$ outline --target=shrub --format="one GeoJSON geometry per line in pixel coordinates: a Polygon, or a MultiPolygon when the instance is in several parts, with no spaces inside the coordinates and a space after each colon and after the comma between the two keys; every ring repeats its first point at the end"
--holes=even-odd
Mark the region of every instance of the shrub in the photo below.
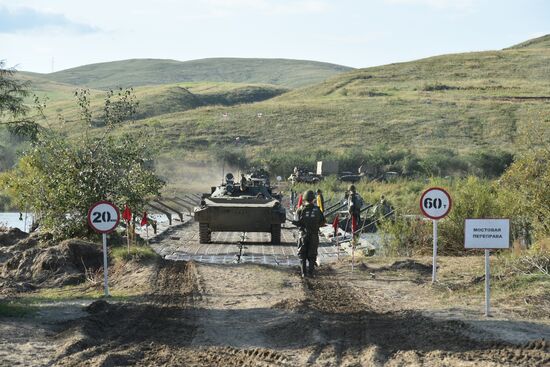
{"type": "Polygon", "coordinates": [[[513,162],[513,156],[510,152],[494,151],[486,151],[478,151],[467,156],[466,159],[470,166],[470,173],[479,177],[495,178],[501,176],[504,172],[513,162]]]}
{"type": "Polygon", "coordinates": [[[110,93],[106,99],[106,126],[101,137],[93,138],[89,129],[92,118],[87,92],[77,92],[78,102],[82,110],[82,120],[85,125],[81,134],[69,140],[59,133],[45,129],[39,133],[32,147],[24,153],[16,168],[0,176],[0,182],[5,187],[18,207],[27,208],[35,214],[44,230],[49,231],[58,239],[89,236],[91,233],[86,220],[88,210],[93,203],[102,200],[108,200],[120,207],[127,203],[136,212],[141,212],[151,196],[158,196],[163,183],[154,173],[149,164],[152,153],[145,136],[125,135],[115,137],[110,134],[114,125],[124,122],[134,110],[126,110],[127,99],[134,101],[127,93],[123,93],[124,103],[119,104],[110,93]]]}
{"type": "Polygon", "coordinates": [[[146,245],[135,245],[131,246],[129,252],[127,247],[123,246],[111,247],[111,256],[117,261],[130,261],[132,260],[137,261],[141,261],[158,258],[158,256],[152,248],[146,245]]]}
{"type": "Polygon", "coordinates": [[[496,218],[501,217],[502,212],[498,202],[497,192],[490,181],[471,176],[456,181],[450,191],[452,198],[452,208],[449,214],[445,219],[441,221],[440,232],[441,234],[440,239],[442,252],[449,255],[463,253],[464,251],[464,226],[466,218],[496,218]]]}
{"type": "Polygon", "coordinates": [[[408,217],[400,216],[394,221],[385,221],[381,223],[380,228],[382,229],[384,238],[383,239],[384,247],[381,249],[383,254],[389,256],[410,256],[426,254],[430,253],[432,246],[432,227],[430,222],[418,217],[408,217]]]}

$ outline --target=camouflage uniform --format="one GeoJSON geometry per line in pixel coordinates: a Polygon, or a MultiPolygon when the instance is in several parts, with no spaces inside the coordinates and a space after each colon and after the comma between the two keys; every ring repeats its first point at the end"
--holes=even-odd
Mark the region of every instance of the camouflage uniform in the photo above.
{"type": "Polygon", "coordinates": [[[361,198],[355,190],[355,186],[351,184],[349,190],[348,203],[348,212],[350,217],[354,219],[357,226],[361,225],[360,224],[360,211],[363,203],[361,198]]]}
{"type": "Polygon", "coordinates": [[[319,227],[325,223],[325,219],[320,209],[313,205],[314,195],[311,191],[311,198],[304,194],[305,198],[310,200],[297,211],[298,220],[293,223],[300,227],[301,235],[298,247],[298,254],[301,260],[301,266],[302,276],[306,276],[306,261],[308,262],[307,275],[312,276],[314,269],[318,252],[319,240],[319,227]]]}

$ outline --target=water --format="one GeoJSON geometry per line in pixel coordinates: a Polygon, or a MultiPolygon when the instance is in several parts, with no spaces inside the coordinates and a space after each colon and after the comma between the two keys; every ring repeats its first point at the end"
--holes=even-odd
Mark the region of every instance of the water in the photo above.
{"type": "Polygon", "coordinates": [[[22,213],[22,220],[20,220],[20,213],[0,212],[0,227],[4,226],[12,228],[18,228],[23,231],[27,232],[30,228],[32,224],[32,213],[22,213]],[[25,216],[26,218],[26,227],[25,224],[25,216]]]}
{"type": "MultiPolygon", "coordinates": [[[[32,224],[33,218],[31,213],[22,213],[22,220],[19,220],[21,214],[17,212],[0,212],[0,227],[18,228],[23,231],[28,232],[32,224]],[[25,224],[25,215],[26,217],[26,227],[25,224]]],[[[163,214],[150,214],[147,216],[151,219],[157,220],[158,224],[164,223],[168,223],[168,218],[163,214]]],[[[138,229],[139,227],[139,219],[138,221],[138,229]]]]}

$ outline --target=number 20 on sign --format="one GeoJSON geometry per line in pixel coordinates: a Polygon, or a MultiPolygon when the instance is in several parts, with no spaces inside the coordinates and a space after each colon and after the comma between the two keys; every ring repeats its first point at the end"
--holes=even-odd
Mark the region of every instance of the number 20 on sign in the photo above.
{"type": "Polygon", "coordinates": [[[425,217],[432,219],[433,227],[433,258],[432,281],[433,284],[436,280],[437,258],[437,234],[438,236],[437,228],[438,220],[446,216],[450,211],[452,204],[451,198],[448,192],[441,188],[437,187],[432,187],[423,192],[420,199],[420,207],[421,211],[425,217]]]}
{"type": "Polygon", "coordinates": [[[97,232],[102,234],[103,243],[104,275],[104,286],[105,296],[109,296],[108,282],[107,255],[107,239],[106,234],[112,232],[118,225],[120,218],[120,214],[118,208],[112,203],[105,201],[101,201],[91,206],[87,216],[89,225],[97,232]]]}

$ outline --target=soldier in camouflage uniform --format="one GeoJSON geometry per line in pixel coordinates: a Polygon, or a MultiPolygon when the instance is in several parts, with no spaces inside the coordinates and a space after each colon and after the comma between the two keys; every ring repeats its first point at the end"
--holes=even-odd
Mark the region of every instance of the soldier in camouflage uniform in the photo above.
{"type": "Polygon", "coordinates": [[[349,196],[348,197],[348,213],[352,221],[352,232],[357,230],[360,223],[360,211],[363,204],[362,198],[360,196],[356,191],[355,185],[350,185],[348,189],[349,196]]]}
{"type": "Polygon", "coordinates": [[[325,219],[320,209],[312,203],[315,199],[315,194],[312,190],[308,190],[304,194],[305,205],[298,209],[297,216],[298,220],[293,222],[293,224],[297,225],[300,229],[301,234],[298,251],[301,261],[301,269],[302,277],[309,276],[313,276],[314,268],[315,267],[319,243],[319,227],[325,224],[325,219]]]}

